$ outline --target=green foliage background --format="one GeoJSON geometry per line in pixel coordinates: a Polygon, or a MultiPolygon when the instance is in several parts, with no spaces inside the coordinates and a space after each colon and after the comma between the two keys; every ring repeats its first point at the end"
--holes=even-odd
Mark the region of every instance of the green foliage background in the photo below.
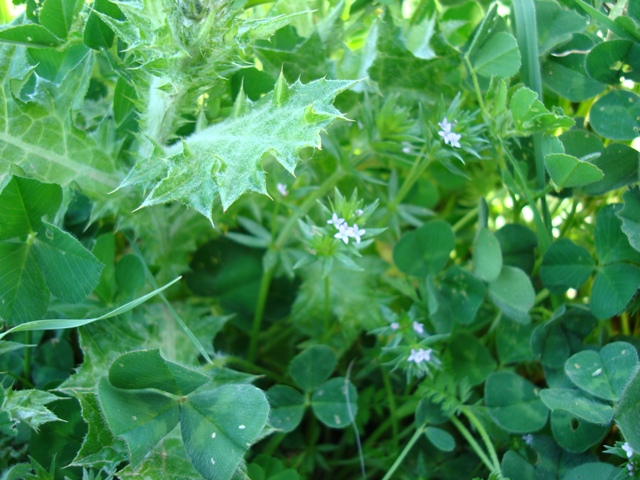
{"type": "Polygon", "coordinates": [[[640,477],[640,377],[639,368],[640,206],[638,141],[640,126],[640,1],[520,0],[505,2],[450,0],[94,0],[28,0],[11,4],[0,0],[0,320],[0,464],[1,478],[173,478],[177,479],[418,478],[563,479],[640,477]]]}

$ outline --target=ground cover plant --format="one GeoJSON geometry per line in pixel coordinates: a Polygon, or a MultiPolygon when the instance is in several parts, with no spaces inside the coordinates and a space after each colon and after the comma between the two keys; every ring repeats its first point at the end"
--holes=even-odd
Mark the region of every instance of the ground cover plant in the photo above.
{"type": "Polygon", "coordinates": [[[640,204],[638,140],[640,125],[640,0],[516,0],[512,2],[397,0],[31,0],[0,3],[0,262],[0,479],[355,479],[640,479],[640,376],[639,369],[640,204]]]}

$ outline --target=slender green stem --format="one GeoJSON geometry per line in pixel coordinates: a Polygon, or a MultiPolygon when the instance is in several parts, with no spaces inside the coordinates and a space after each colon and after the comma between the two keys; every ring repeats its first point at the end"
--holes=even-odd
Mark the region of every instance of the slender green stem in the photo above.
{"type": "Polygon", "coordinates": [[[475,439],[463,423],[454,416],[450,420],[456,427],[467,441],[480,459],[490,471],[494,470],[493,466],[491,462],[475,439]]]}
{"type": "Polygon", "coordinates": [[[324,332],[326,336],[330,330],[331,323],[330,306],[330,278],[327,274],[324,279],[324,332]]]}
{"type": "Polygon", "coordinates": [[[269,268],[263,272],[260,287],[258,300],[255,311],[250,343],[248,354],[248,359],[251,363],[255,361],[257,352],[258,340],[269,291],[274,272],[274,268],[269,268]]]}
{"type": "Polygon", "coordinates": [[[425,423],[417,429],[414,434],[411,438],[386,474],[383,478],[383,480],[389,480],[393,475],[409,452],[424,432],[428,424],[425,423]]]}
{"type": "MultiPolygon", "coordinates": [[[[407,401],[401,404],[396,410],[395,421],[396,421],[414,414],[418,404],[418,400],[413,397],[409,397],[407,401]]],[[[392,428],[393,423],[390,417],[383,422],[374,430],[372,434],[368,435],[364,444],[365,449],[370,447],[390,428],[392,428]]]]}
{"type": "Polygon", "coordinates": [[[463,405],[461,411],[469,420],[475,427],[479,433],[484,442],[492,462],[494,472],[501,472],[501,468],[499,460],[496,451],[490,438],[483,424],[482,424],[471,410],[471,409],[463,405]]]}
{"type": "Polygon", "coordinates": [[[251,362],[240,357],[234,356],[223,356],[225,363],[233,364],[241,367],[247,372],[255,374],[262,375],[275,381],[279,384],[284,385],[289,385],[293,386],[293,383],[285,378],[275,373],[270,370],[263,368],[251,362]]]}
{"type": "Polygon", "coordinates": [[[380,365],[380,368],[389,404],[389,419],[391,422],[393,447],[396,452],[399,448],[399,428],[398,424],[396,403],[389,375],[384,366],[380,365]]]}
{"type": "Polygon", "coordinates": [[[452,226],[453,233],[456,233],[463,227],[468,223],[473,220],[478,216],[478,207],[474,207],[452,226]]]}

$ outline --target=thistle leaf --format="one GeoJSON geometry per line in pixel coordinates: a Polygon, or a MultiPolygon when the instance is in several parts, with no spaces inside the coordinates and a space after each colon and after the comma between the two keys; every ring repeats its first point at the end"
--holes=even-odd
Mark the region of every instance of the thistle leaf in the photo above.
{"type": "MultiPolygon", "coordinates": [[[[232,117],[198,132],[166,149],[168,168],[166,176],[158,182],[140,207],[177,201],[197,210],[211,221],[211,211],[219,195],[221,204],[225,210],[243,194],[249,190],[267,195],[264,172],[261,166],[261,159],[267,154],[271,154],[292,175],[299,160],[298,151],[306,147],[320,148],[320,134],[335,118],[345,118],[332,104],[334,97],[352,85],[354,81],[317,80],[304,85],[298,81],[290,85],[281,77],[276,86],[276,90],[252,104],[242,95],[232,117]]],[[[159,163],[165,159],[155,158],[159,163]]]]}

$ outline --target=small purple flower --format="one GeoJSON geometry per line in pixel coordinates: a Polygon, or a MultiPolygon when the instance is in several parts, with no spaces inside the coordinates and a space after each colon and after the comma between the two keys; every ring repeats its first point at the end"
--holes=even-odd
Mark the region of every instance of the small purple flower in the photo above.
{"type": "Polygon", "coordinates": [[[395,331],[396,329],[397,331],[400,327],[400,326],[398,322],[393,322],[390,326],[391,329],[395,331]]]}
{"type": "Polygon", "coordinates": [[[414,321],[412,325],[413,330],[418,334],[422,335],[423,334],[424,334],[424,325],[416,321],[414,321]]]}

